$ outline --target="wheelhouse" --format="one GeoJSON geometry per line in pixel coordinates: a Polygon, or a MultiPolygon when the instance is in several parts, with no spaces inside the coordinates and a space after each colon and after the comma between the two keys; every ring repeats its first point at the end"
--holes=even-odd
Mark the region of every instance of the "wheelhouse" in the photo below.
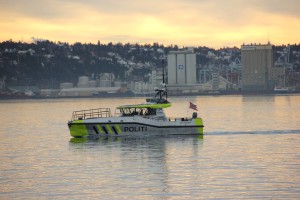
{"type": "Polygon", "coordinates": [[[142,108],[138,107],[140,108],[122,108],[118,109],[121,116],[133,116],[137,115],[144,116],[156,115],[156,109],[152,108],[142,108]]]}

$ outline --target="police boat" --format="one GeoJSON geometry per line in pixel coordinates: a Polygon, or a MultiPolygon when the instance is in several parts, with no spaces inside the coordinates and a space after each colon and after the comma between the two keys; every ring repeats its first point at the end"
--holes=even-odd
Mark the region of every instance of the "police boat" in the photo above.
{"type": "Polygon", "coordinates": [[[72,115],[72,119],[67,123],[72,137],[103,136],[140,136],[163,135],[203,135],[203,127],[204,127],[202,118],[198,116],[197,112],[194,112],[190,118],[179,118],[171,119],[166,117],[163,109],[171,106],[171,103],[167,99],[167,88],[164,79],[164,72],[163,75],[163,81],[158,89],[155,89],[156,93],[155,97],[147,99],[145,103],[132,105],[124,105],[117,107],[114,115],[112,115],[110,108],[102,108],[74,111],[72,115]]]}

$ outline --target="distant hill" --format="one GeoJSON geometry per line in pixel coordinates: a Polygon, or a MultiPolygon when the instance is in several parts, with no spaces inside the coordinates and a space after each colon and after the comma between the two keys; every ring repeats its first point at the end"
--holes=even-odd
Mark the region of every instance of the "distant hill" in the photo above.
{"type": "MultiPolygon", "coordinates": [[[[139,81],[146,80],[151,69],[161,67],[161,59],[171,51],[180,49],[177,45],[165,46],[157,43],[141,45],[142,44],[125,44],[117,43],[101,44],[99,41],[98,44],[88,44],[76,43],[71,45],[67,43],[60,42],[56,43],[49,41],[36,41],[36,43],[27,43],[10,41],[0,42],[0,79],[6,78],[6,85],[24,85],[22,86],[33,85],[42,88],[58,88],[60,82],[69,82],[76,83],[79,76],[85,75],[96,79],[100,73],[114,73],[116,78],[123,81],[134,80],[139,81]]],[[[210,65],[220,68],[227,68],[231,63],[240,61],[240,48],[224,48],[216,50],[208,47],[195,47],[194,51],[196,54],[197,64],[199,68],[204,68],[210,65]]],[[[300,44],[290,45],[290,51],[289,62],[293,64],[294,69],[300,71],[300,44]]],[[[275,60],[281,60],[286,46],[275,46],[275,60]]]]}

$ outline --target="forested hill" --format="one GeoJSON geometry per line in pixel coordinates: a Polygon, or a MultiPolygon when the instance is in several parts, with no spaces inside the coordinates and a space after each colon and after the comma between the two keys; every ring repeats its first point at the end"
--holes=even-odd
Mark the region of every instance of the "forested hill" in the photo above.
{"type": "MultiPolygon", "coordinates": [[[[114,73],[116,78],[122,81],[147,79],[147,76],[152,68],[161,67],[161,58],[169,53],[169,51],[178,50],[179,46],[165,46],[157,43],[144,45],[138,44],[123,44],[119,43],[115,44],[111,43],[107,44],[86,44],[76,43],[71,45],[67,43],[44,41],[39,41],[35,43],[25,43],[21,42],[5,41],[0,44],[0,79],[6,78],[6,85],[35,85],[41,88],[55,88],[62,82],[71,82],[76,83],[79,76],[85,75],[91,77],[97,78],[98,74],[109,72],[114,73]]],[[[224,48],[216,50],[208,47],[195,47],[194,50],[197,56],[197,67],[204,67],[210,65],[221,67],[227,66],[233,62],[239,62],[240,58],[240,49],[236,47],[232,48],[224,48]]],[[[300,69],[300,45],[290,45],[290,63],[293,63],[294,67],[300,69]]],[[[286,46],[276,46],[276,60],[280,60],[286,46]]]]}

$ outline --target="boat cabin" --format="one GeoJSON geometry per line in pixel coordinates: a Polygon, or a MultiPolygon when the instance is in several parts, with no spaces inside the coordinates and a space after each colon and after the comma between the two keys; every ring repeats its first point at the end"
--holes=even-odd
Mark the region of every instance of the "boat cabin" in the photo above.
{"type": "Polygon", "coordinates": [[[121,116],[133,116],[137,115],[144,116],[156,115],[156,109],[152,108],[120,108],[119,110],[121,114],[121,116]]]}
{"type": "Polygon", "coordinates": [[[124,117],[129,116],[140,116],[145,118],[166,119],[165,112],[164,114],[163,108],[166,108],[171,106],[171,103],[167,102],[169,103],[155,103],[157,104],[149,103],[143,104],[129,105],[121,106],[117,107],[117,111],[119,111],[120,116],[124,117]]]}

